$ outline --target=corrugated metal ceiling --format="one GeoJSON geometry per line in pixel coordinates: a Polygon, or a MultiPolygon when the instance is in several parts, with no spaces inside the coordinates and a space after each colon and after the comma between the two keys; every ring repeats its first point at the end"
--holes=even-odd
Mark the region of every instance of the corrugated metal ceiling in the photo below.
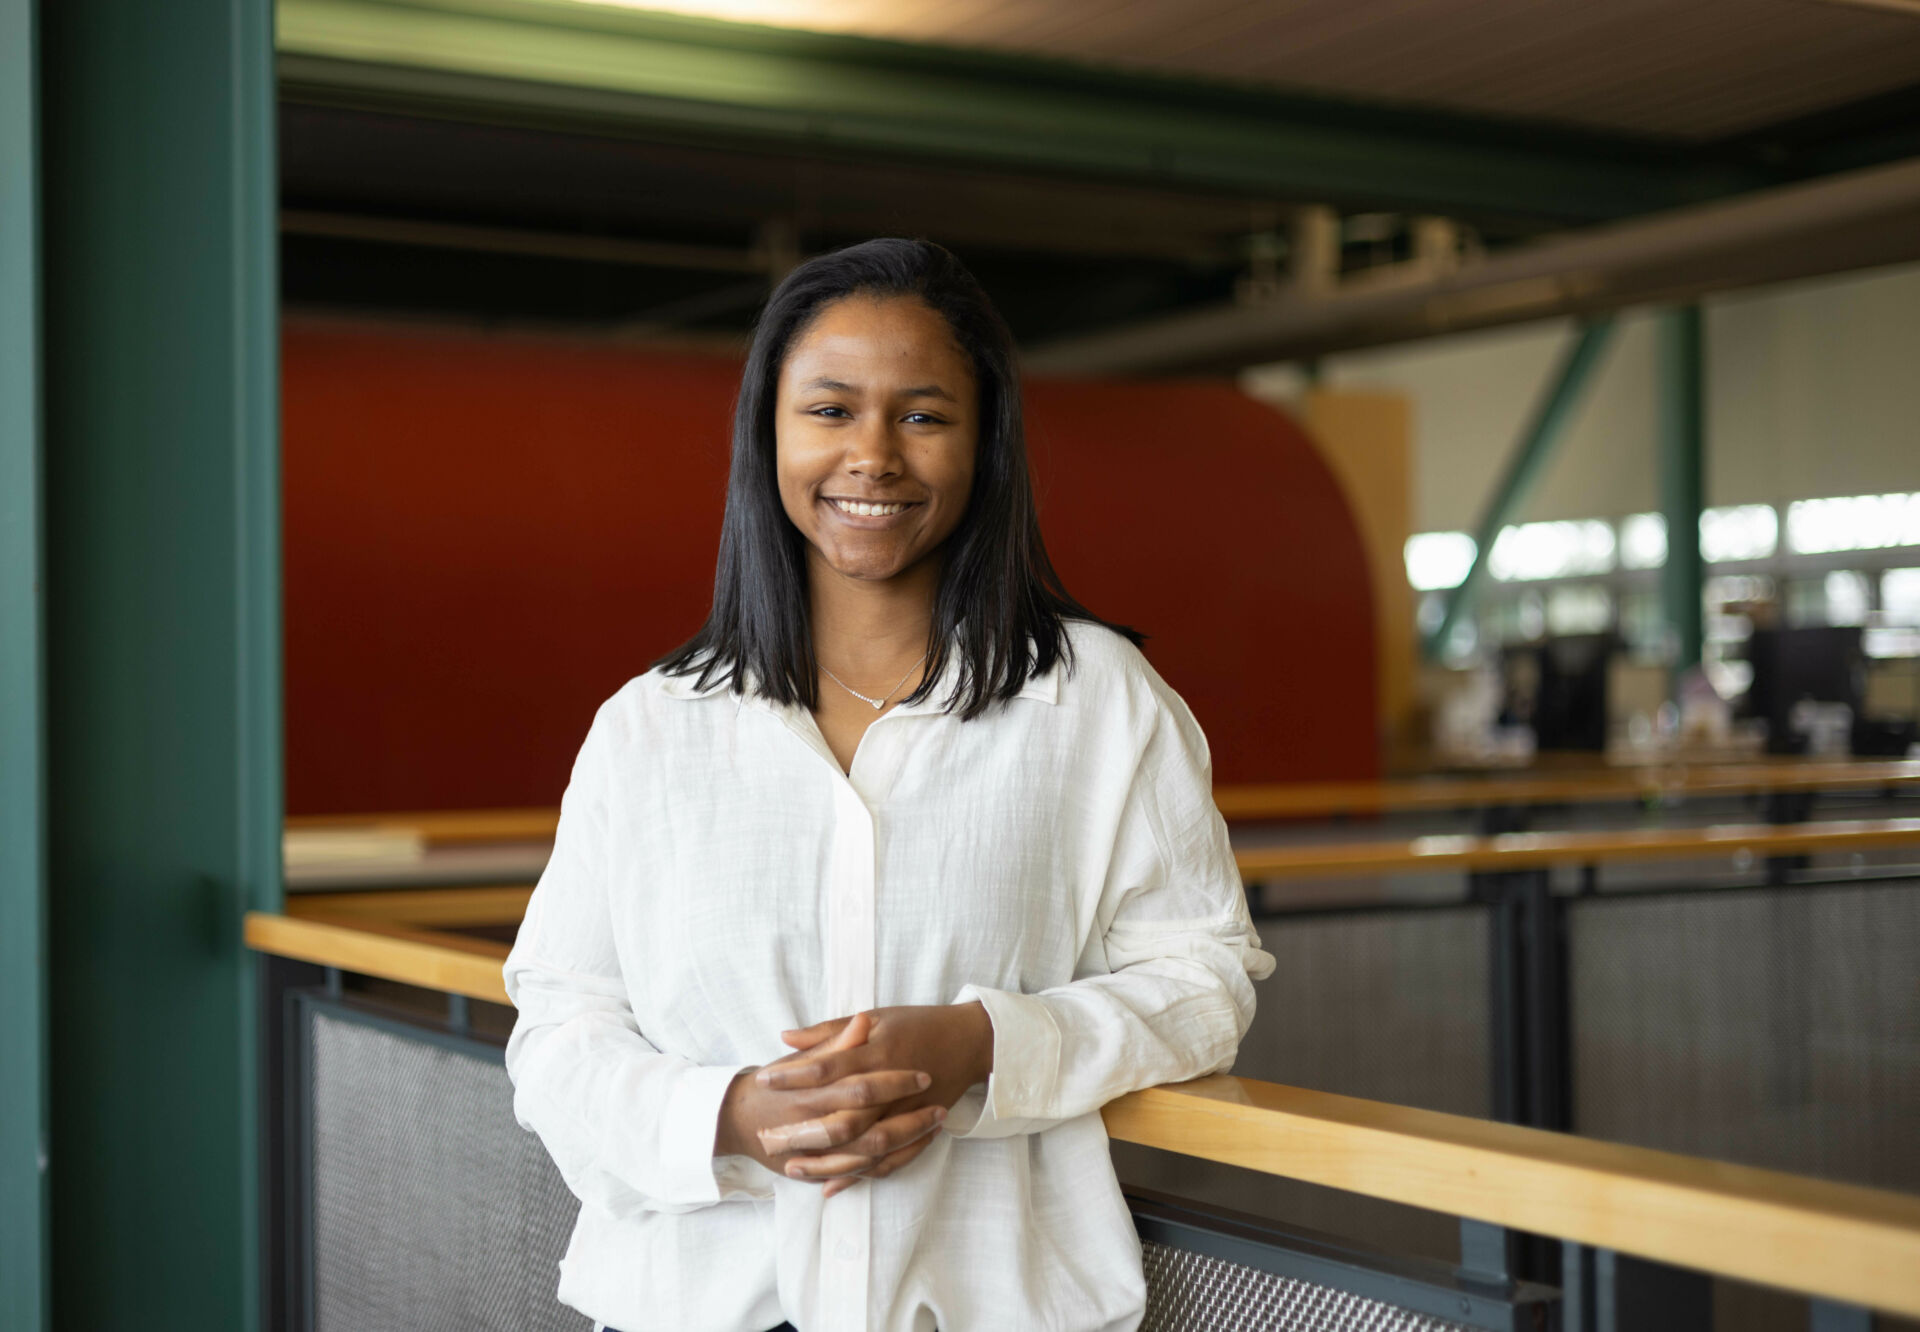
{"type": "Polygon", "coordinates": [[[980,47],[1321,92],[1372,102],[1392,102],[1706,141],[1754,130],[1920,83],[1920,11],[1829,0],[942,0],[656,0],[641,6],[923,42],[980,47]]]}

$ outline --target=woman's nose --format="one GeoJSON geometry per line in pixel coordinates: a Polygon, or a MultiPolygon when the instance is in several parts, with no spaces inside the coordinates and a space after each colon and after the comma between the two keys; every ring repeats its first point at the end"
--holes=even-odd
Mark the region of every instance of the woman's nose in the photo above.
{"type": "Polygon", "coordinates": [[[850,473],[873,479],[898,475],[902,465],[901,442],[891,420],[877,419],[864,424],[862,428],[852,432],[845,463],[850,473]]]}

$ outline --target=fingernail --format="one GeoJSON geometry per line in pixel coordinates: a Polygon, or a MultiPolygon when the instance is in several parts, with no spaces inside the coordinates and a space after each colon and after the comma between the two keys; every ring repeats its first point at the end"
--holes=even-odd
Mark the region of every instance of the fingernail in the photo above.
{"type": "Polygon", "coordinates": [[[946,1109],[942,1107],[935,1107],[934,1110],[933,1118],[936,1123],[943,1122],[948,1113],[946,1109]]]}
{"type": "Polygon", "coordinates": [[[790,1149],[787,1135],[781,1132],[769,1131],[760,1131],[758,1137],[764,1151],[769,1155],[777,1155],[784,1154],[790,1149]]]}
{"type": "Polygon", "coordinates": [[[785,1173],[792,1178],[801,1179],[806,1177],[805,1172],[797,1162],[791,1163],[785,1168],[785,1173]]]}
{"type": "Polygon", "coordinates": [[[930,1075],[924,1072],[916,1073],[916,1084],[919,1088],[924,1089],[930,1086],[931,1080],[930,1075]]]}
{"type": "Polygon", "coordinates": [[[756,1074],[756,1082],[763,1087],[768,1087],[772,1085],[771,1074],[766,1071],[762,1071],[756,1074]]]}

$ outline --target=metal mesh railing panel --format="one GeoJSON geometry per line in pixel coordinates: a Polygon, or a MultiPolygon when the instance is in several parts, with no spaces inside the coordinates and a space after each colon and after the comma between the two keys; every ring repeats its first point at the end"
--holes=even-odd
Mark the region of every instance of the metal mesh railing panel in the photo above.
{"type": "Polygon", "coordinates": [[[1140,1332],[1452,1332],[1465,1326],[1316,1284],[1276,1275],[1216,1258],[1148,1241],[1142,1247],[1149,1299],[1140,1332]]]}
{"type": "Polygon", "coordinates": [[[579,1207],[535,1136],[521,1130],[512,1115],[512,1088],[502,1064],[317,1011],[312,1023],[314,1305],[316,1332],[580,1332],[591,1323],[555,1300],[557,1269],[579,1207]]]}
{"type": "Polygon", "coordinates": [[[1575,1132],[1641,1145],[1905,1191],[1920,1189],[1920,970],[1920,882],[1848,887],[1774,888],[1646,898],[1590,898],[1568,904],[1575,1132]]]}
{"type": "MultiPolygon", "coordinates": [[[[1278,959],[1274,974],[1257,986],[1258,1008],[1232,1070],[1240,1076],[1483,1118],[1490,1110],[1488,913],[1482,906],[1386,912],[1268,917],[1257,922],[1263,945],[1278,959]]],[[[1253,1215],[1354,1238],[1378,1248],[1451,1260],[1457,1255],[1456,1219],[1173,1154],[1115,1143],[1113,1154],[1123,1183],[1253,1215]]]]}
{"type": "MultiPolygon", "coordinates": [[[[511,1086],[498,1062],[319,1010],[311,1023],[312,1084],[314,1327],[319,1332],[582,1332],[590,1322],[553,1299],[558,1263],[578,1208],[534,1135],[521,1131],[511,1115],[511,1086]]],[[[1144,1332],[1448,1332],[1464,1326],[1322,1286],[1149,1241],[1143,1247],[1148,1293],[1144,1332]]]]}
{"type": "Polygon", "coordinates": [[[1484,907],[1266,918],[1258,922],[1263,946],[1277,958],[1275,973],[1258,987],[1258,1009],[1233,1070],[1243,1076],[1457,1114],[1484,1116],[1489,1113],[1488,920],[1484,907]]]}

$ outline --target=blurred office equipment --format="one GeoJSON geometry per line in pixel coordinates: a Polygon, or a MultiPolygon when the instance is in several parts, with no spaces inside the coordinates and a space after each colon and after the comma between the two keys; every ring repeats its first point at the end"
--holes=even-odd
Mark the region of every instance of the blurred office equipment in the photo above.
{"type": "Polygon", "coordinates": [[[1861,648],[1861,630],[1853,625],[1798,628],[1755,628],[1748,644],[1748,657],[1754,672],[1745,707],[1746,714],[1766,720],[1768,752],[1783,754],[1808,752],[1810,739],[1831,733],[1833,712],[1801,708],[1802,703],[1840,705],[1848,709],[1843,731],[1861,707],[1865,681],[1865,661],[1861,648]]]}
{"type": "Polygon", "coordinates": [[[1603,752],[1608,740],[1610,661],[1617,645],[1611,634],[1557,636],[1535,646],[1507,650],[1510,661],[1517,657],[1532,667],[1520,673],[1532,686],[1514,698],[1514,719],[1532,725],[1539,750],[1603,752]]]}

